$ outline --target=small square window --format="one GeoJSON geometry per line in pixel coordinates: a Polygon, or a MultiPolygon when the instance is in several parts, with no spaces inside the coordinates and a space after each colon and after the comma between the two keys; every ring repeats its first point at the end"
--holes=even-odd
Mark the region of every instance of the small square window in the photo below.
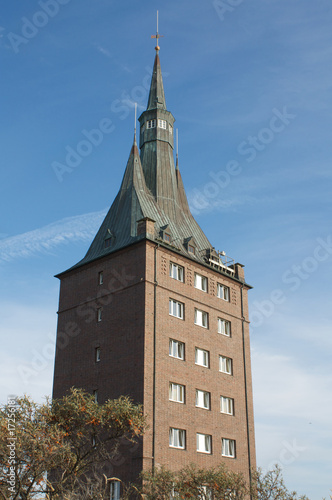
{"type": "Polygon", "coordinates": [[[100,347],[97,347],[95,350],[95,362],[99,362],[100,360],[100,354],[101,350],[100,347]]]}
{"type": "Polygon", "coordinates": [[[167,127],[167,122],[164,120],[158,119],[158,127],[164,129],[168,128],[167,127]]]}
{"type": "Polygon", "coordinates": [[[184,319],[183,318],[184,305],[181,303],[172,299],[169,299],[169,314],[180,319],[184,319]]]}
{"type": "Polygon", "coordinates": [[[183,282],[184,278],[184,269],[183,267],[178,265],[171,262],[170,263],[170,277],[179,281],[183,282]]]}
{"type": "Polygon", "coordinates": [[[154,118],[153,120],[149,120],[147,123],[147,129],[155,128],[156,126],[156,121],[154,118]]]}
{"type": "Polygon", "coordinates": [[[225,286],[218,283],[217,288],[217,296],[222,299],[226,301],[229,301],[230,294],[229,293],[229,288],[225,286]]]}
{"type": "Polygon", "coordinates": [[[205,367],[209,368],[209,351],[196,347],[195,350],[195,364],[205,367]]]}
{"type": "Polygon", "coordinates": [[[197,389],[196,390],[196,404],[195,402],[196,407],[202,408],[205,409],[210,410],[210,394],[209,392],[197,389]]]}
{"type": "Polygon", "coordinates": [[[102,271],[98,273],[98,281],[99,285],[102,285],[103,283],[103,271],[102,271]]]}
{"type": "Polygon", "coordinates": [[[224,319],[220,318],[218,318],[218,333],[222,334],[229,337],[231,336],[231,323],[228,321],[224,319]]]}
{"type": "Polygon", "coordinates": [[[234,400],[231,398],[223,396],[221,396],[220,399],[220,409],[221,413],[224,413],[230,415],[234,415],[234,400]]]}
{"type": "Polygon", "coordinates": [[[101,322],[102,320],[102,308],[98,308],[97,311],[97,322],[101,322]]]}
{"type": "Polygon", "coordinates": [[[212,436],[210,435],[198,433],[196,434],[197,442],[197,452],[206,453],[211,454],[212,448],[212,436]]]}
{"type": "Polygon", "coordinates": [[[205,312],[198,309],[195,309],[195,324],[202,327],[207,328],[208,328],[208,313],[205,312]]]}
{"type": "Polygon", "coordinates": [[[169,433],[169,446],[172,447],[176,448],[185,449],[186,445],[186,431],[182,429],[172,428],[170,428],[169,433]]]}
{"type": "Polygon", "coordinates": [[[185,386],[183,385],[170,382],[169,387],[169,400],[172,401],[182,403],[186,402],[185,401],[185,386]]]}
{"type": "Polygon", "coordinates": [[[232,375],[233,371],[232,360],[231,358],[220,355],[219,358],[219,371],[227,374],[232,375]]]}
{"type": "Polygon", "coordinates": [[[233,458],[235,458],[236,455],[235,454],[236,451],[235,446],[235,440],[224,438],[222,440],[222,456],[233,458]]]}
{"type": "Polygon", "coordinates": [[[195,273],[194,284],[195,288],[196,288],[205,292],[207,292],[207,286],[208,282],[207,278],[199,274],[195,273]]]}
{"type": "Polygon", "coordinates": [[[170,339],[169,342],[169,356],[179,359],[184,360],[184,343],[180,342],[176,340],[170,339]]]}

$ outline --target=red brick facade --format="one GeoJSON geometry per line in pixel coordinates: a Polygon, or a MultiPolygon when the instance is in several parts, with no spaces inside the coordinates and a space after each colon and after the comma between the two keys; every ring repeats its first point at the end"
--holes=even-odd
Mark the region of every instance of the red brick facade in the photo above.
{"type": "MultiPolygon", "coordinates": [[[[176,469],[193,462],[205,468],[222,463],[236,471],[242,471],[248,478],[249,466],[255,467],[255,453],[247,297],[248,286],[241,279],[234,278],[184,256],[171,249],[148,240],[138,243],[61,275],[57,349],[54,380],[54,397],[61,397],[71,386],[82,387],[91,392],[98,391],[99,402],[125,394],[143,404],[149,426],[141,443],[123,447],[121,454],[112,464],[111,472],[126,481],[135,479],[141,470],[160,465],[176,469]],[[185,449],[169,447],[169,428],[185,430],[185,449]],[[197,452],[196,433],[211,435],[211,453],[197,452]],[[184,386],[184,402],[169,401],[169,382],[184,386]],[[177,359],[169,354],[170,338],[184,343],[184,359],[177,359]],[[222,437],[235,441],[235,458],[222,457],[222,437]],[[195,347],[209,352],[209,368],[195,364],[195,347]],[[234,416],[220,412],[220,395],[234,400],[234,416]],[[169,314],[169,299],[180,302],[184,307],[182,320],[169,314]],[[196,407],[196,389],[209,393],[209,409],[196,407]],[[219,355],[232,359],[232,375],[220,372],[219,355]],[[195,325],[195,309],[208,313],[208,328],[195,325]],[[181,266],[184,271],[183,282],[170,277],[170,262],[181,266]],[[231,337],[218,333],[218,317],[231,323],[231,337]],[[207,292],[197,289],[194,285],[195,272],[207,278],[207,292]],[[217,297],[217,283],[229,287],[229,301],[217,297]],[[100,361],[96,361],[96,348],[100,349],[100,361]]],[[[243,268],[237,265],[239,278],[243,268]]]]}

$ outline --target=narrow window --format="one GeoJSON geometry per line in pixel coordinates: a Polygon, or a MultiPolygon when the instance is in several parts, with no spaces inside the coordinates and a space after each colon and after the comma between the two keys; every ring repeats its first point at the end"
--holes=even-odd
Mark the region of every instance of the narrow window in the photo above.
{"type": "Polygon", "coordinates": [[[171,262],[170,263],[170,277],[179,281],[183,282],[184,275],[184,271],[183,267],[178,265],[171,262]]]}
{"type": "Polygon", "coordinates": [[[93,393],[95,403],[98,403],[98,390],[94,390],[93,393]]]}
{"type": "Polygon", "coordinates": [[[231,333],[231,323],[228,321],[224,319],[218,318],[218,333],[222,334],[226,336],[230,337],[231,333]]]}
{"type": "Polygon", "coordinates": [[[232,360],[231,358],[220,355],[219,358],[219,371],[227,374],[232,375],[233,368],[232,365],[232,360]]]}
{"type": "Polygon", "coordinates": [[[223,438],[222,441],[222,456],[233,458],[235,458],[235,440],[223,438]]]}
{"type": "Polygon", "coordinates": [[[176,340],[170,339],[169,342],[169,356],[179,359],[184,360],[184,343],[181,342],[176,340]]]}
{"type": "Polygon", "coordinates": [[[208,328],[208,315],[206,312],[196,309],[195,310],[195,324],[202,327],[207,328],[208,328]]]}
{"type": "Polygon", "coordinates": [[[209,392],[197,389],[196,390],[196,407],[202,408],[205,409],[210,410],[210,394],[209,392]]]}
{"type": "Polygon", "coordinates": [[[102,285],[103,283],[103,272],[101,272],[103,271],[99,272],[98,277],[98,281],[99,285],[102,285]]]}
{"type": "Polygon", "coordinates": [[[95,350],[95,362],[99,362],[100,360],[100,347],[97,347],[95,350]]]}
{"type": "Polygon", "coordinates": [[[169,299],[169,314],[180,319],[183,319],[183,315],[184,305],[181,303],[172,299],[169,299]]]}
{"type": "Polygon", "coordinates": [[[97,322],[101,322],[102,320],[102,308],[98,308],[97,311],[97,322]]]}
{"type": "Polygon", "coordinates": [[[110,500],[120,500],[120,482],[116,480],[114,480],[110,482],[110,500]]]}
{"type": "Polygon", "coordinates": [[[182,429],[172,428],[170,428],[169,433],[169,446],[172,447],[176,448],[185,449],[186,443],[185,444],[186,438],[186,431],[182,429]]]}
{"type": "Polygon", "coordinates": [[[221,396],[220,399],[220,409],[221,413],[224,413],[230,415],[234,415],[234,400],[231,398],[223,396],[221,396]]]}
{"type": "Polygon", "coordinates": [[[209,368],[209,352],[207,351],[196,347],[195,350],[195,364],[205,367],[209,368]]]}
{"type": "Polygon", "coordinates": [[[172,401],[182,403],[186,402],[185,401],[185,386],[183,385],[170,382],[169,387],[169,400],[172,401]]]}
{"type": "Polygon", "coordinates": [[[218,283],[217,288],[217,296],[222,299],[226,301],[229,301],[229,296],[230,296],[229,292],[229,288],[225,286],[218,283]]]}
{"type": "Polygon", "coordinates": [[[196,288],[205,292],[207,292],[207,278],[199,274],[195,273],[194,284],[195,288],[196,288]]]}
{"type": "Polygon", "coordinates": [[[212,439],[211,435],[210,435],[198,433],[196,434],[197,442],[197,452],[206,453],[211,454],[212,446],[212,439]]]}

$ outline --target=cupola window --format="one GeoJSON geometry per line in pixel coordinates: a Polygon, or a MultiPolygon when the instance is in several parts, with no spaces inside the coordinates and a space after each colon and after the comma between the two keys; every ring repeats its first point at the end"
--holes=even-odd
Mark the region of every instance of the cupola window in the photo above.
{"type": "Polygon", "coordinates": [[[148,120],[147,123],[147,129],[151,129],[156,127],[156,120],[154,119],[152,120],[148,120]]]}
{"type": "Polygon", "coordinates": [[[166,130],[167,126],[167,122],[164,120],[158,119],[158,127],[166,130]]]}

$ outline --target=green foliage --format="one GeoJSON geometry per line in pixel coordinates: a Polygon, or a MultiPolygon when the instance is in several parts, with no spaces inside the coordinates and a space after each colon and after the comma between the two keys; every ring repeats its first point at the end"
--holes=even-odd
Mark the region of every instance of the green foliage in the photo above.
{"type": "Polygon", "coordinates": [[[281,468],[277,465],[271,470],[264,474],[260,468],[255,471],[252,478],[252,495],[255,500],[310,500],[304,495],[299,497],[296,492],[289,492],[286,487],[283,480],[281,468]]]}
{"type": "Polygon", "coordinates": [[[62,498],[81,487],[86,488],[86,474],[90,474],[98,464],[110,459],[116,455],[120,438],[133,441],[142,434],[144,427],[144,420],[141,407],[133,404],[128,397],[121,397],[116,400],[109,400],[103,404],[96,404],[93,396],[80,389],[72,389],[68,395],[52,402],[48,400],[39,406],[26,396],[17,399],[14,412],[7,404],[0,412],[0,499],[8,500],[41,498],[41,493],[47,493],[47,499],[62,498]],[[52,471],[55,479],[51,485],[47,480],[47,472],[52,471]],[[10,477],[15,477],[14,484],[9,482],[10,477]],[[8,447],[8,443],[13,443],[12,450],[8,447]],[[8,421],[12,416],[12,422],[8,421]]]}

